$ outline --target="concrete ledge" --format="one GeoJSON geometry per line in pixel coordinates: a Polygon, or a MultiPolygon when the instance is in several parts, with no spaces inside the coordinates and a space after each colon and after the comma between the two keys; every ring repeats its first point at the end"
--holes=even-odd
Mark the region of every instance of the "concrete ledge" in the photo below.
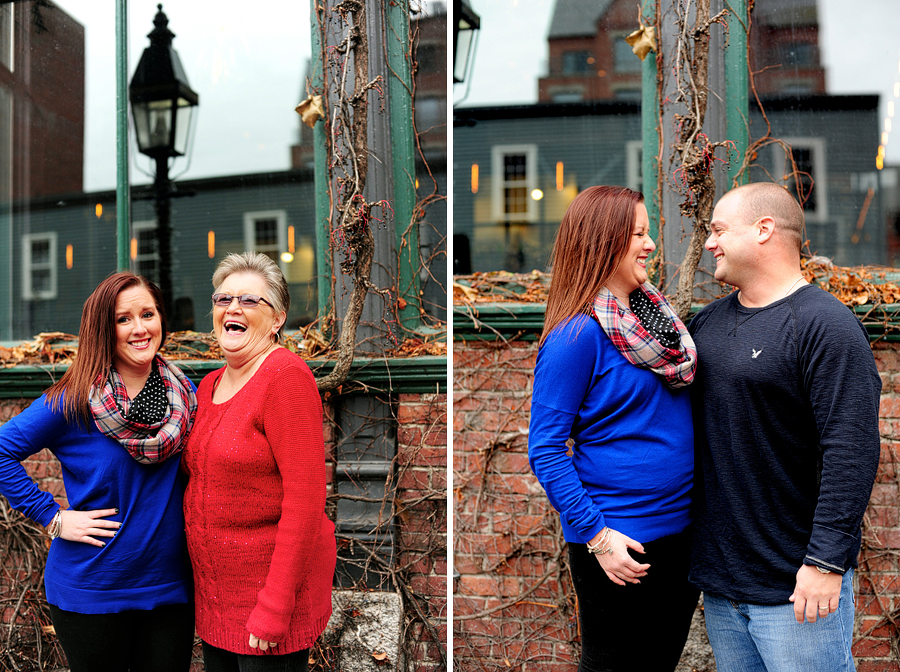
{"type": "Polygon", "coordinates": [[[337,668],[343,672],[398,672],[403,669],[402,648],[403,603],[400,594],[387,592],[370,592],[333,590],[332,595],[333,614],[322,636],[322,643],[337,650],[337,668]]]}

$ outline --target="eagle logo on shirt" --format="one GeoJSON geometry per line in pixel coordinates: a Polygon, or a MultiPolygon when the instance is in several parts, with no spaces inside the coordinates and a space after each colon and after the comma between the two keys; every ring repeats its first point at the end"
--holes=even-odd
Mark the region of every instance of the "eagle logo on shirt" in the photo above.
{"type": "Polygon", "coordinates": [[[761,349],[758,351],[751,347],[752,351],[752,359],[757,359],[760,354],[761,354],[763,350],[761,349]]]}

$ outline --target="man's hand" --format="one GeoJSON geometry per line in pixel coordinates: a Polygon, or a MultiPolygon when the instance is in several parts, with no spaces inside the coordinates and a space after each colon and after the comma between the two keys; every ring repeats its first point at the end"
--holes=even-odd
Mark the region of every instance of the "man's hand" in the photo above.
{"type": "Polygon", "coordinates": [[[817,618],[824,618],[838,609],[842,579],[842,575],[835,573],[822,574],[814,566],[802,565],[797,574],[795,590],[788,600],[794,604],[794,613],[798,623],[803,623],[804,619],[811,623],[816,622],[817,618]]]}

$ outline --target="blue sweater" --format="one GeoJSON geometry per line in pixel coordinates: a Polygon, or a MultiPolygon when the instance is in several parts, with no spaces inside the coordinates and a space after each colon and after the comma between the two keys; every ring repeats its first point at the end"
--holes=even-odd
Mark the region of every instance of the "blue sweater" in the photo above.
{"type": "Polygon", "coordinates": [[[693,434],[689,393],[684,389],[671,391],[657,374],[628,363],[595,320],[582,314],[554,330],[541,347],[536,363],[529,435],[529,455],[531,467],[560,516],[566,541],[586,544],[606,525],[642,543],[683,531],[689,525],[693,468],[693,434]],[[568,457],[565,443],[570,436],[574,440],[573,457],[568,457]]]}
{"type": "Polygon", "coordinates": [[[50,411],[43,396],[0,428],[0,490],[12,506],[43,526],[49,524],[58,508],[52,496],[37,487],[19,462],[47,447],[59,460],[71,510],[119,509],[119,514],[108,518],[124,523],[117,534],[102,547],[59,539],[52,541],[45,572],[45,585],[48,602],[62,609],[85,614],[115,613],[127,610],[148,610],[159,606],[189,602],[192,591],[190,565],[186,550],[182,504],[185,484],[179,470],[180,454],[156,465],[139,465],[119,443],[109,438],[92,426],[88,430],[66,421],[61,411],[50,411]]]}

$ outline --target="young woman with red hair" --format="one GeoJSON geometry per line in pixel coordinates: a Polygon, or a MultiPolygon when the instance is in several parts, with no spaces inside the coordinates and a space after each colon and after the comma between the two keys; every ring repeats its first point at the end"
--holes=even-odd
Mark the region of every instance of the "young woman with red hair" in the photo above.
{"type": "Polygon", "coordinates": [[[656,246],[649,235],[649,218],[641,193],[622,187],[599,186],[587,188],[574,199],[561,222],[552,255],[552,280],[535,371],[529,438],[530,464],[562,521],[578,603],[582,643],[581,672],[646,670],[656,672],[676,669],[699,593],[688,584],[690,507],[693,470],[693,437],[690,401],[686,387],[693,379],[697,354],[689,334],[663,295],[648,282],[647,264],[656,246]]]}

